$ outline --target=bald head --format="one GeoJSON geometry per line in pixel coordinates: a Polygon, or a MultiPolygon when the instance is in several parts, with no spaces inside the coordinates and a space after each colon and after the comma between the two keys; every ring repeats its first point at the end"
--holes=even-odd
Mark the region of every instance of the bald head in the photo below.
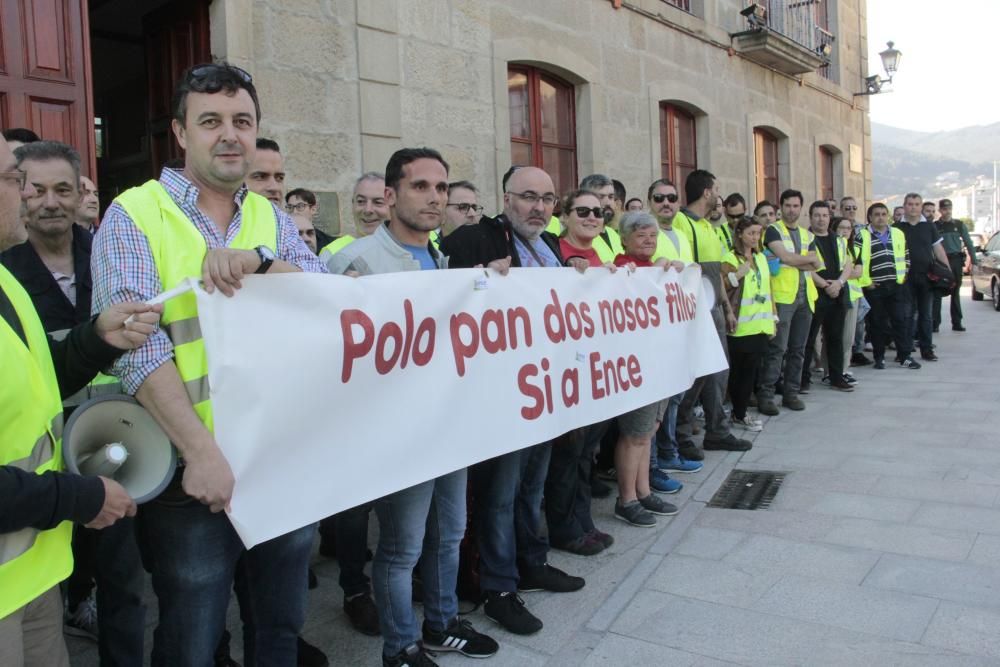
{"type": "Polygon", "coordinates": [[[553,180],[544,170],[534,167],[523,167],[516,170],[509,179],[504,197],[504,214],[510,221],[515,231],[524,238],[531,240],[537,239],[548,224],[557,198],[554,192],[553,180]]]}

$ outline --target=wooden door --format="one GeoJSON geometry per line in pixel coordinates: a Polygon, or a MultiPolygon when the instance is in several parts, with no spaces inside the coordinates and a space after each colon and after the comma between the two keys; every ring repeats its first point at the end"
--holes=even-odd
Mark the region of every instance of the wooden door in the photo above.
{"type": "Polygon", "coordinates": [[[0,124],[3,128],[24,127],[31,129],[44,139],[61,141],[73,146],[80,152],[84,170],[92,175],[96,172],[94,135],[92,129],[92,115],[87,0],[0,0],[0,124]]]}
{"type": "Polygon", "coordinates": [[[173,88],[183,72],[193,65],[212,61],[209,36],[209,0],[176,0],[168,5],[145,16],[143,20],[143,29],[146,51],[150,154],[153,172],[158,175],[164,162],[182,155],[171,130],[173,88]]]}

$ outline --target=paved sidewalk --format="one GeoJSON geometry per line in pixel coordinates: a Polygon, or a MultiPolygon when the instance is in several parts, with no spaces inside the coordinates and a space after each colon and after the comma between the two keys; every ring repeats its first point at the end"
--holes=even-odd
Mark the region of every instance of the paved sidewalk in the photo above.
{"type": "MultiPolygon", "coordinates": [[[[501,651],[483,665],[522,667],[538,665],[1000,665],[1000,410],[1000,351],[996,343],[1000,317],[988,304],[964,299],[967,333],[953,333],[947,323],[936,338],[940,360],[919,370],[855,368],[859,390],[845,395],[815,383],[804,413],[785,413],[770,419],[746,454],[709,452],[702,473],[678,476],[686,487],[670,500],[683,506],[680,514],[651,529],[633,528],[611,518],[613,500],[594,501],[599,526],[616,537],[614,547],[591,559],[553,552],[551,563],[588,579],[584,590],[571,594],[525,593],[527,606],[546,623],[535,637],[510,636],[476,610],[468,618],[500,641],[501,651]],[[708,510],[706,504],[732,468],[788,471],[785,482],[769,511],[708,510]]],[[[335,665],[378,665],[381,642],[352,632],[342,614],[336,563],[316,557],[320,588],[310,593],[310,614],[303,635],[326,651],[335,665]]],[[[70,639],[74,665],[96,665],[94,645],[70,639]]],[[[240,655],[236,607],[230,612],[234,657],[240,655]]],[[[443,665],[472,664],[460,656],[442,655],[435,659],[443,665]]]]}

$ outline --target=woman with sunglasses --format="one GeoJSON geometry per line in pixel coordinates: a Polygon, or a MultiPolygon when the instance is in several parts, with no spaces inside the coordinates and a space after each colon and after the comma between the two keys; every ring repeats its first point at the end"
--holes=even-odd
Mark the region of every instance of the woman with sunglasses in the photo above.
{"type": "Polygon", "coordinates": [[[728,387],[732,402],[732,423],[754,433],[762,429],[762,423],[747,413],[747,407],[754,388],[761,360],[766,353],[769,338],[774,337],[776,312],[770,289],[770,273],[765,255],[758,250],[763,226],[754,219],[746,218],[738,223],[734,232],[734,249],[722,258],[721,273],[727,296],[733,309],[737,313],[736,326],[728,334],[730,369],[728,387]]]}
{"type": "Polygon", "coordinates": [[[614,270],[613,262],[602,262],[592,244],[604,228],[603,210],[596,194],[586,190],[575,190],[564,197],[562,204],[562,222],[565,228],[560,241],[560,251],[567,265],[572,266],[580,270],[589,267],[599,267],[606,266],[614,270]]]}

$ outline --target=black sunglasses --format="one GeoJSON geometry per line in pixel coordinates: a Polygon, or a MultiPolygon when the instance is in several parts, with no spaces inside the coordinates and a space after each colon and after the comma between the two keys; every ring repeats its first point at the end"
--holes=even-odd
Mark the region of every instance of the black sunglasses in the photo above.
{"type": "Polygon", "coordinates": [[[665,200],[671,203],[675,203],[679,200],[679,196],[675,193],[666,194],[658,193],[651,196],[652,201],[656,203],[661,203],[665,200]]]}
{"type": "Polygon", "coordinates": [[[191,70],[189,74],[189,79],[201,78],[228,71],[236,74],[240,79],[249,84],[253,82],[252,76],[245,70],[239,67],[232,65],[213,64],[201,65],[191,70]]]}
{"type": "Polygon", "coordinates": [[[578,206],[573,208],[574,212],[576,213],[577,217],[585,219],[591,214],[596,218],[603,219],[603,209],[599,207],[590,208],[578,206]]]}

